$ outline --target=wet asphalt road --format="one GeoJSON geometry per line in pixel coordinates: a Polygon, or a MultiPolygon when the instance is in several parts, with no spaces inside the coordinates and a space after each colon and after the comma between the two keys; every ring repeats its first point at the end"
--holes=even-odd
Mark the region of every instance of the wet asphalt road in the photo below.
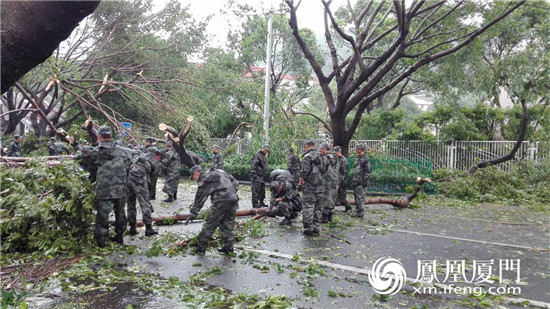
{"type": "MultiPolygon", "coordinates": [[[[237,257],[229,258],[218,254],[215,248],[211,248],[204,257],[187,254],[171,257],[162,256],[147,258],[144,254],[153,240],[143,237],[144,229],[135,237],[125,236],[125,244],[138,246],[136,253],[122,257],[123,261],[132,265],[144,265],[146,271],[168,278],[173,276],[185,281],[198,272],[220,267],[222,272],[207,278],[207,284],[221,286],[235,293],[270,295],[285,295],[292,298],[294,306],[302,308],[407,308],[414,307],[435,308],[447,306],[451,308],[468,308],[468,296],[444,293],[436,294],[415,292],[415,285],[407,281],[401,290],[386,301],[381,301],[372,288],[366,273],[378,258],[391,257],[401,262],[409,278],[416,278],[419,271],[418,260],[429,261],[437,260],[439,268],[435,273],[441,283],[452,284],[446,279],[446,261],[465,261],[467,279],[472,276],[472,262],[494,260],[492,273],[498,276],[499,260],[520,260],[520,283],[515,283],[516,270],[503,272],[504,285],[520,286],[521,294],[505,296],[550,303],[549,225],[547,212],[540,211],[540,207],[458,203],[450,202],[441,197],[430,197],[425,200],[415,202],[418,208],[398,210],[386,205],[367,205],[364,219],[352,218],[338,208],[333,224],[322,225],[321,235],[317,237],[306,237],[301,234],[301,216],[289,227],[278,226],[279,218],[264,218],[267,235],[257,238],[249,237],[235,244],[237,257]],[[312,259],[337,264],[337,268],[315,266],[313,273],[306,270],[312,259]],[[264,250],[260,253],[249,254],[254,250],[264,250]]],[[[174,203],[163,203],[162,183],[159,179],[157,198],[153,203],[155,209],[154,216],[171,215],[175,213],[188,213],[196,188],[195,182],[181,181],[178,198],[174,203]]],[[[103,296],[110,301],[96,308],[120,308],[126,300],[142,297],[146,308],[163,308],[178,306],[154,295],[138,296],[119,292],[103,296]]],[[[181,224],[157,227],[161,235],[169,233],[192,236],[200,231],[201,223],[181,224]]],[[[241,200],[239,204],[242,209],[251,208],[249,186],[241,186],[239,193],[241,200]]],[[[500,304],[505,308],[517,306],[500,299],[500,304]]],[[[486,288],[500,285],[485,284],[486,288]]]]}

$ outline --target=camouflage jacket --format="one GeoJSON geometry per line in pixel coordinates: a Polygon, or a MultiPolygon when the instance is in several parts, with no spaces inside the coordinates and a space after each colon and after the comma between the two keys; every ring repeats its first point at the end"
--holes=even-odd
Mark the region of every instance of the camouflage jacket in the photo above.
{"type": "Polygon", "coordinates": [[[181,170],[180,156],[173,150],[168,150],[164,155],[163,159],[162,160],[161,169],[167,179],[174,178],[179,178],[179,177],[181,170]]]}
{"type": "Polygon", "coordinates": [[[343,156],[337,157],[338,161],[338,172],[340,181],[347,181],[348,168],[348,160],[345,156],[341,155],[343,156]]]}
{"type": "Polygon", "coordinates": [[[285,202],[292,203],[300,203],[300,197],[298,193],[295,189],[293,184],[287,181],[283,182],[281,191],[275,191],[271,190],[270,206],[275,206],[275,200],[278,198],[283,198],[284,203],[285,202]]]}
{"type": "Polygon", "coordinates": [[[355,162],[353,172],[352,183],[354,186],[358,185],[367,186],[370,178],[371,170],[371,165],[370,160],[366,154],[362,156],[358,156],[355,162]]]}
{"type": "Polygon", "coordinates": [[[158,177],[161,168],[159,163],[156,159],[154,155],[155,151],[159,150],[158,149],[158,148],[154,146],[145,147],[143,153],[150,154],[146,156],[148,158],[152,165],[153,169],[151,172],[151,177],[158,177]]]}
{"type": "Polygon", "coordinates": [[[294,175],[294,174],[299,172],[300,170],[300,160],[298,156],[296,154],[292,153],[287,156],[287,167],[288,171],[294,175]]]}
{"type": "Polygon", "coordinates": [[[331,153],[327,153],[327,154],[321,156],[325,171],[326,172],[322,175],[325,181],[325,186],[334,188],[335,187],[336,187],[339,179],[338,170],[338,161],[336,157],[332,154],[331,153]]]}
{"type": "Polygon", "coordinates": [[[211,169],[223,169],[224,165],[224,159],[223,154],[219,153],[213,154],[211,161],[212,163],[211,169]]]}
{"type": "Polygon", "coordinates": [[[70,154],[70,150],[65,144],[58,142],[54,143],[50,143],[48,146],[48,151],[50,156],[53,156],[62,155],[64,151],[66,154],[70,154]]]}
{"type": "MultiPolygon", "coordinates": [[[[129,175],[128,182],[134,182],[150,184],[150,176],[153,169],[154,168],[151,160],[150,159],[151,155],[147,153],[143,153],[138,157],[132,165],[130,169],[129,175]]],[[[156,162],[156,157],[155,160],[156,162]]]]}
{"type": "Polygon", "coordinates": [[[14,141],[12,141],[9,146],[8,149],[8,156],[13,157],[20,157],[22,156],[21,151],[21,144],[14,141]]]}
{"type": "Polygon", "coordinates": [[[132,163],[131,159],[126,151],[121,147],[116,145],[111,141],[104,141],[94,148],[91,153],[89,159],[92,167],[97,167],[97,174],[95,184],[95,191],[96,199],[110,199],[123,198],[127,196],[127,173],[132,163]]]}
{"type": "Polygon", "coordinates": [[[211,170],[202,173],[198,181],[198,187],[193,206],[190,211],[190,215],[195,218],[197,217],[208,197],[210,195],[212,205],[229,205],[234,206],[239,200],[235,186],[236,180],[229,174],[219,170],[211,170]]]}
{"type": "Polygon", "coordinates": [[[251,180],[258,182],[265,183],[265,176],[268,169],[268,163],[267,156],[260,150],[258,151],[257,151],[253,158],[251,166],[250,176],[251,180]]]}
{"type": "Polygon", "coordinates": [[[288,170],[278,169],[274,169],[270,174],[269,178],[271,182],[274,181],[281,181],[285,182],[287,181],[291,182],[295,181],[294,176],[295,175],[291,174],[288,170]]]}
{"type": "Polygon", "coordinates": [[[319,192],[323,192],[324,181],[321,175],[325,172],[321,157],[319,153],[316,149],[310,149],[303,158],[300,174],[300,177],[304,179],[304,183],[302,187],[304,191],[319,192]]]}

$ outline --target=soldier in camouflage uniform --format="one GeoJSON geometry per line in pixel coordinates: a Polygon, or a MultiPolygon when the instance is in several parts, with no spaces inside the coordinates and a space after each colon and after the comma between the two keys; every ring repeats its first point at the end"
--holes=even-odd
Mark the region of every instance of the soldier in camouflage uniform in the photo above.
{"type": "Polygon", "coordinates": [[[319,153],[315,148],[315,142],[309,138],[305,143],[304,148],[307,153],[303,157],[302,165],[300,173],[300,178],[298,186],[298,190],[303,191],[302,204],[303,227],[304,229],[303,234],[308,236],[319,235],[320,231],[320,220],[322,213],[322,194],[324,186],[324,182],[321,176],[324,172],[324,168],[319,153]]]}
{"type": "Polygon", "coordinates": [[[268,169],[268,162],[267,155],[269,152],[269,145],[265,144],[262,149],[257,151],[253,158],[251,166],[250,176],[251,180],[252,200],[252,204],[253,208],[268,207],[264,202],[265,196],[265,176],[268,169]]]}
{"type": "Polygon", "coordinates": [[[370,178],[370,174],[371,166],[370,160],[364,152],[364,145],[358,144],[355,149],[358,156],[355,162],[352,180],[352,184],[354,188],[354,194],[356,206],[356,213],[351,216],[356,217],[362,218],[364,214],[365,189],[367,188],[370,178]]]}
{"type": "Polygon", "coordinates": [[[224,165],[224,160],[223,153],[222,155],[219,151],[219,147],[218,145],[214,145],[212,148],[212,153],[213,155],[211,160],[212,164],[211,169],[223,169],[224,165]]]}
{"type": "Polygon", "coordinates": [[[223,243],[223,247],[218,250],[221,253],[229,254],[233,252],[233,232],[235,225],[235,212],[238,208],[238,201],[239,199],[237,195],[238,183],[232,176],[222,170],[213,170],[203,171],[201,167],[197,165],[192,167],[190,171],[192,179],[198,182],[198,188],[195,197],[194,203],[189,216],[185,223],[186,224],[196,218],[208,197],[211,196],[211,207],[202,229],[198,237],[198,244],[195,252],[199,254],[204,254],[210,239],[217,227],[219,227],[223,243]]]}
{"type": "Polygon", "coordinates": [[[122,245],[123,241],[123,235],[126,225],[126,215],[124,209],[124,205],[127,195],[127,172],[131,165],[131,159],[123,148],[115,145],[111,140],[112,136],[111,129],[107,126],[103,126],[98,129],[99,139],[99,145],[94,148],[89,155],[90,165],[97,168],[97,178],[95,183],[96,215],[94,237],[99,247],[105,247],[105,241],[109,231],[109,213],[114,210],[116,222],[115,225],[116,237],[111,239],[122,245]]]}
{"type": "Polygon", "coordinates": [[[337,168],[339,176],[338,188],[337,192],[336,205],[342,205],[345,207],[344,212],[350,211],[351,207],[348,202],[346,197],[347,193],[347,183],[348,165],[348,161],[346,157],[342,154],[340,146],[336,146],[332,149],[338,161],[337,168]]]}
{"type": "Polygon", "coordinates": [[[65,151],[67,155],[70,154],[70,150],[65,144],[58,142],[56,142],[56,138],[55,137],[51,137],[48,146],[48,151],[50,156],[55,156],[62,155],[65,151]]]}
{"type": "Polygon", "coordinates": [[[128,220],[130,227],[129,232],[132,236],[137,234],[136,225],[137,218],[136,203],[136,199],[139,203],[142,211],[142,220],[146,227],[145,236],[151,236],[159,233],[152,228],[152,222],[151,213],[153,208],[149,200],[149,195],[148,186],[150,179],[150,175],[153,168],[153,157],[156,162],[163,161],[162,151],[156,150],[154,154],[150,152],[142,153],[137,159],[131,167],[128,177],[128,191],[127,212],[128,220]]]}
{"type": "Polygon", "coordinates": [[[177,194],[181,169],[180,156],[174,151],[172,143],[173,142],[167,141],[166,144],[167,151],[164,155],[161,168],[165,176],[165,183],[162,191],[166,193],[168,196],[168,198],[162,202],[172,202],[177,199],[177,194]]]}
{"type": "Polygon", "coordinates": [[[328,143],[323,143],[320,149],[321,156],[325,171],[323,175],[324,183],[324,194],[322,215],[321,219],[321,223],[332,222],[332,217],[334,212],[337,189],[339,178],[337,167],[338,162],[336,158],[329,152],[331,148],[328,143]]]}
{"type": "Polygon", "coordinates": [[[275,217],[276,216],[283,216],[284,218],[280,223],[280,225],[290,225],[302,208],[302,201],[299,193],[295,190],[295,186],[289,181],[272,181],[270,186],[271,194],[269,216],[275,217]]]}
{"type": "Polygon", "coordinates": [[[288,150],[287,161],[287,168],[289,172],[293,175],[294,179],[294,183],[295,187],[297,185],[299,180],[300,166],[300,161],[299,157],[295,154],[293,148],[289,148],[288,150]]]}
{"type": "Polygon", "coordinates": [[[21,151],[21,137],[18,135],[14,135],[14,139],[10,144],[7,151],[7,155],[10,157],[20,157],[22,156],[21,151]]]}
{"type": "MultiPolygon", "coordinates": [[[[149,199],[152,200],[156,199],[156,187],[158,178],[160,171],[160,166],[157,161],[157,163],[154,163],[153,170],[150,176],[149,191],[149,199]]],[[[151,137],[147,137],[145,141],[145,147],[144,151],[146,151],[150,152],[154,154],[156,150],[159,150],[154,145],[155,139],[151,137]]]]}
{"type": "Polygon", "coordinates": [[[84,170],[89,172],[89,177],[88,177],[90,182],[93,183],[96,181],[97,169],[97,167],[92,164],[91,156],[90,156],[94,149],[94,147],[83,145],[79,145],[79,152],[78,154],[74,156],[74,160],[80,161],[79,162],[80,167],[84,170]]]}

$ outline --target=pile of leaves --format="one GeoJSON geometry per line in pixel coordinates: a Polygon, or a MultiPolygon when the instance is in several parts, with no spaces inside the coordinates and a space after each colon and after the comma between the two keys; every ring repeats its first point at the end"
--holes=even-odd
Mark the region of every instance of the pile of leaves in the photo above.
{"type": "Polygon", "coordinates": [[[71,161],[63,161],[57,166],[49,168],[45,161],[29,160],[25,167],[10,169],[0,167],[2,176],[0,186],[4,190],[10,190],[0,201],[0,215],[1,249],[2,253],[25,252],[42,252],[46,255],[58,254],[64,252],[77,252],[92,244],[93,212],[93,196],[91,184],[87,181],[88,173],[80,169],[78,165],[71,161]]]}
{"type": "Polygon", "coordinates": [[[550,194],[550,158],[534,162],[526,160],[517,162],[510,170],[504,171],[496,166],[492,166],[479,170],[472,176],[467,176],[464,171],[456,171],[443,169],[434,171],[434,178],[438,183],[439,192],[449,197],[478,202],[509,202],[521,204],[526,203],[531,203],[544,205],[547,201],[550,194]]]}

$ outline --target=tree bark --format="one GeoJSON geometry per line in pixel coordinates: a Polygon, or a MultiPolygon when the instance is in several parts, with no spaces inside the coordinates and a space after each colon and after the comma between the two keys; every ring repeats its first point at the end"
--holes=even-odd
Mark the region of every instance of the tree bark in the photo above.
{"type": "Polygon", "coordinates": [[[30,70],[48,58],[61,42],[67,38],[80,21],[93,12],[101,1],[1,1],[1,39],[2,43],[1,50],[1,94],[5,91],[30,70]]]}
{"type": "Polygon", "coordinates": [[[189,168],[201,164],[204,160],[197,155],[187,150],[184,144],[186,136],[190,131],[193,120],[193,117],[188,117],[187,121],[185,126],[179,134],[177,132],[174,128],[167,126],[163,124],[159,125],[159,129],[167,132],[167,140],[172,142],[173,147],[176,152],[180,157],[181,163],[185,165],[189,168]]]}

